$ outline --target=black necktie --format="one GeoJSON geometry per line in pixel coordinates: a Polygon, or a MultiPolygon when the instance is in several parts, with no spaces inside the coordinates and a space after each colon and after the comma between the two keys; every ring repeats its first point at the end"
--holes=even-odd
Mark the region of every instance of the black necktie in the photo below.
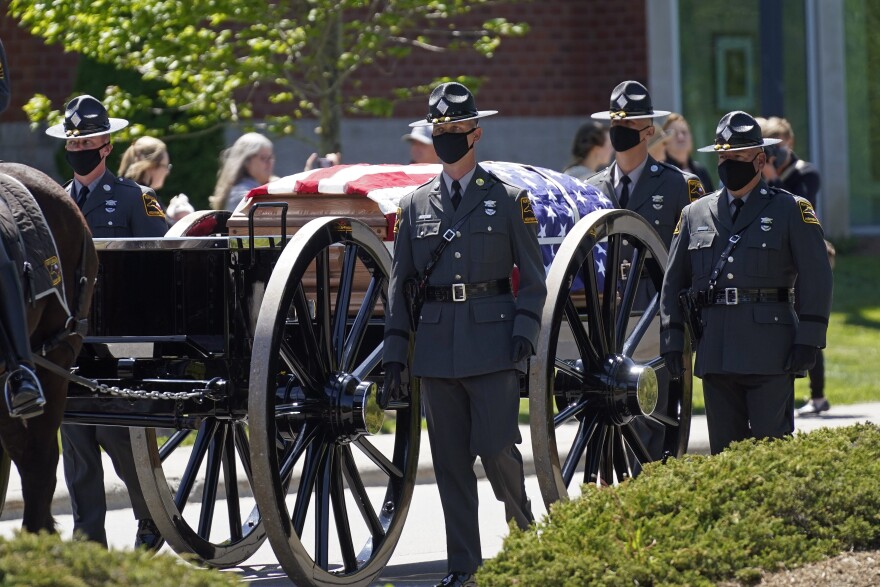
{"type": "Polygon", "coordinates": [[[76,201],[79,208],[82,210],[87,198],[89,191],[88,186],[82,186],[76,201]]]}
{"type": "Polygon", "coordinates": [[[732,214],[732,220],[735,224],[737,218],[744,203],[741,198],[735,198],[732,203],[734,210],[732,214]]]}
{"type": "Polygon", "coordinates": [[[627,206],[630,194],[629,185],[631,183],[631,179],[626,175],[621,177],[620,181],[623,185],[619,202],[622,209],[625,209],[627,206]]]}
{"type": "Polygon", "coordinates": [[[451,197],[451,201],[454,208],[456,211],[462,199],[461,190],[461,186],[458,180],[452,182],[453,193],[451,197]]]}

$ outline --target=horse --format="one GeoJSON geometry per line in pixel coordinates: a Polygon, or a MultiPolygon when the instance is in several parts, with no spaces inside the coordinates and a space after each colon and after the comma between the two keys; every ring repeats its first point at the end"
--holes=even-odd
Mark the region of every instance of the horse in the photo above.
{"type": "MultiPolygon", "coordinates": [[[[56,296],[45,296],[35,300],[25,300],[28,327],[32,349],[51,363],[68,372],[75,362],[83,344],[82,329],[74,326],[84,323],[90,305],[98,268],[98,259],[89,229],[79,209],[63,188],[46,174],[22,164],[0,162],[0,183],[19,182],[34,196],[57,246],[63,286],[68,308],[64,308],[56,296]]],[[[26,420],[10,417],[5,401],[0,399],[0,443],[19,471],[24,503],[22,529],[31,532],[57,532],[51,510],[52,499],[57,481],[56,474],[59,457],[58,433],[64,412],[69,379],[38,364],[37,371],[46,399],[43,414],[26,420]]]]}

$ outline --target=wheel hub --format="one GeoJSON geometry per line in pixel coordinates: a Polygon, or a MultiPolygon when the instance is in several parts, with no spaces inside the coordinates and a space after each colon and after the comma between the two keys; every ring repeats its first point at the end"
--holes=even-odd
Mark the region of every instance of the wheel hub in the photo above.
{"type": "Polygon", "coordinates": [[[620,355],[612,355],[606,359],[606,403],[611,420],[616,424],[620,425],[629,423],[634,417],[651,415],[656,407],[659,394],[658,380],[654,369],[646,365],[638,364],[628,357],[620,355]]]}
{"type": "Polygon", "coordinates": [[[347,437],[351,440],[362,435],[374,435],[380,431],[384,420],[384,412],[379,406],[377,400],[378,387],[376,383],[369,381],[362,381],[349,374],[338,374],[327,389],[328,395],[334,404],[330,412],[331,424],[337,432],[338,436],[347,437]]]}

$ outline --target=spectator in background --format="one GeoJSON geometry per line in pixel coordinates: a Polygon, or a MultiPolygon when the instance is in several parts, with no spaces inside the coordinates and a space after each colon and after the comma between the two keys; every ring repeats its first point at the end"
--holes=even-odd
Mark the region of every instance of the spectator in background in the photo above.
{"type": "Polygon", "coordinates": [[[267,183],[272,179],[275,159],[273,143],[265,136],[251,131],[239,137],[231,147],[223,151],[220,158],[221,165],[213,195],[209,199],[211,208],[215,210],[234,210],[249,191],[267,183]]]}
{"type": "Polygon", "coordinates": [[[172,225],[182,218],[195,211],[194,207],[190,203],[187,194],[182,194],[172,197],[166,211],[166,216],[170,225],[172,225]]]}
{"type": "MultiPolygon", "coordinates": [[[[771,117],[767,119],[759,119],[763,137],[780,140],[782,142],[767,149],[768,163],[763,169],[764,178],[769,185],[781,188],[793,194],[806,198],[816,210],[818,193],[821,183],[821,177],[817,168],[797,156],[793,150],[794,136],[792,127],[786,119],[778,117],[771,117]]],[[[809,371],[811,398],[795,412],[798,417],[806,417],[817,416],[830,409],[830,404],[824,394],[825,380],[824,357],[822,349],[819,349],[814,366],[809,371]]],[[[833,267],[834,247],[826,240],[826,249],[833,267]]]]}
{"type": "Polygon", "coordinates": [[[322,157],[318,157],[318,153],[312,153],[307,160],[303,171],[307,171],[318,168],[326,168],[341,164],[341,153],[337,152],[335,153],[329,153],[322,157]]]}
{"type": "Polygon", "coordinates": [[[714,192],[714,182],[706,167],[692,159],[693,145],[692,135],[688,122],[681,114],[672,112],[661,127],[671,135],[666,145],[666,161],[684,171],[695,174],[700,180],[706,193],[714,192]]]}
{"type": "Polygon", "coordinates": [[[607,126],[594,120],[590,120],[579,127],[574,138],[571,152],[573,157],[572,163],[563,172],[579,179],[586,179],[598,171],[608,166],[612,160],[613,150],[609,139],[607,126]]]}
{"type": "Polygon", "coordinates": [[[410,150],[410,164],[435,164],[440,162],[433,145],[433,138],[431,134],[431,127],[427,126],[422,126],[418,127],[413,127],[411,132],[403,135],[400,139],[409,144],[410,150]]]}
{"type": "Polygon", "coordinates": [[[162,188],[166,179],[172,168],[166,144],[159,139],[148,136],[143,136],[134,141],[123,154],[117,176],[127,178],[137,183],[152,188],[155,192],[162,188]]]}
{"type": "Polygon", "coordinates": [[[655,134],[648,138],[648,154],[657,161],[666,161],[666,146],[669,142],[670,134],[662,128],[659,124],[654,122],[655,134]]]}

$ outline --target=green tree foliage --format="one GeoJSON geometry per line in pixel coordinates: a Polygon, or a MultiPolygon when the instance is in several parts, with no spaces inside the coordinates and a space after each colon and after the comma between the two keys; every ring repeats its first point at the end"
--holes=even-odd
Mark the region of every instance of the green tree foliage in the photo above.
{"type": "MultiPolygon", "coordinates": [[[[137,94],[119,86],[108,86],[102,99],[115,116],[130,117],[135,111],[171,114],[166,134],[193,133],[222,123],[247,121],[253,117],[255,89],[267,85],[271,102],[286,105],[287,114],[266,120],[272,133],[293,134],[295,119],[303,117],[318,118],[321,130],[321,153],[339,150],[339,123],[343,112],[389,115],[394,102],[439,80],[426,79],[423,87],[398,89],[389,96],[372,96],[362,93],[353,74],[369,66],[388,66],[415,50],[438,52],[470,48],[490,58],[504,37],[525,34],[527,26],[494,17],[473,28],[461,28],[461,18],[477,9],[512,0],[168,0],[10,0],[10,13],[35,35],[117,68],[137,71],[144,79],[163,82],[156,95],[137,94]]],[[[32,121],[57,121],[61,116],[44,96],[34,96],[26,109],[32,121]]],[[[147,122],[132,127],[131,135],[150,131],[147,122]]]]}

